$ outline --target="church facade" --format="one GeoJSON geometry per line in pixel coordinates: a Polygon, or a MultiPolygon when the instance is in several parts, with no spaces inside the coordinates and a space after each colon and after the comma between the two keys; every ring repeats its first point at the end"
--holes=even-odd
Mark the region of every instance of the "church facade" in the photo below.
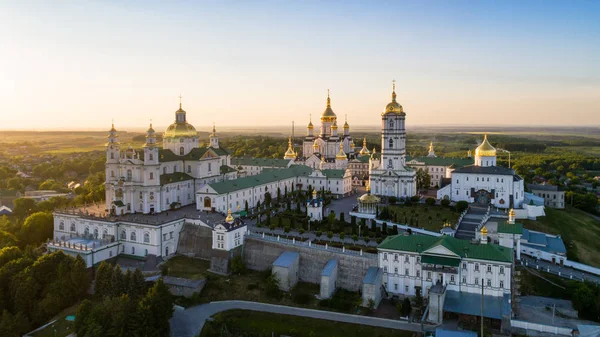
{"type": "Polygon", "coordinates": [[[207,147],[200,147],[199,138],[193,125],[187,122],[186,112],[182,108],[180,102],[180,107],[175,113],[175,122],[164,131],[162,148],[158,147],[155,131],[151,124],[146,133],[146,140],[142,150],[122,149],[118,137],[118,133],[113,124],[109,134],[106,149],[106,180],[105,184],[106,202],[106,209],[115,214],[141,213],[150,214],[161,212],[195,203],[195,192],[206,184],[237,178],[237,171],[229,167],[231,154],[220,146],[214,126],[207,147]]]}
{"type": "Polygon", "coordinates": [[[406,137],[405,124],[406,114],[401,105],[396,101],[395,84],[392,94],[392,100],[381,114],[381,154],[379,158],[372,156],[369,162],[369,184],[371,193],[377,195],[392,197],[405,198],[413,196],[417,194],[416,181],[416,171],[406,165],[406,137]]]}
{"type": "Polygon", "coordinates": [[[483,141],[476,149],[475,153],[474,164],[462,167],[455,170],[451,173],[451,184],[450,184],[437,191],[438,200],[443,198],[455,201],[464,201],[506,209],[511,208],[521,208],[525,197],[523,179],[512,169],[496,165],[496,150],[489,142],[486,135],[483,141]]]}

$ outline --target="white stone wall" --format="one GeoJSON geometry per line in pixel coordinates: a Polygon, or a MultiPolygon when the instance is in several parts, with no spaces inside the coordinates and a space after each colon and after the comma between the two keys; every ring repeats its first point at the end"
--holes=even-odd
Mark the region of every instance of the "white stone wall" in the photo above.
{"type": "Polygon", "coordinates": [[[466,201],[472,204],[475,200],[471,195],[471,189],[477,190],[485,190],[489,192],[493,189],[495,190],[495,197],[492,201],[492,205],[499,208],[510,208],[510,196],[514,195],[514,207],[520,207],[523,201],[524,197],[523,185],[522,180],[513,183],[513,176],[507,175],[477,174],[463,173],[453,173],[452,178],[452,191],[451,195],[452,201],[466,201]],[[500,202],[504,199],[504,203],[500,202]]]}

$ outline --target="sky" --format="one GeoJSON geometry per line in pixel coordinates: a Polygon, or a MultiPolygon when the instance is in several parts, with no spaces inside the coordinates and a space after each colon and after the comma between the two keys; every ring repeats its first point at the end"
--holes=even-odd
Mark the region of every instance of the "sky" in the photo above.
{"type": "Polygon", "coordinates": [[[289,126],[294,120],[298,129],[308,124],[310,113],[314,124],[325,108],[327,89],[331,90],[332,107],[341,122],[346,116],[350,126],[379,125],[381,112],[390,100],[392,79],[396,81],[397,99],[407,113],[407,127],[428,125],[551,126],[600,125],[600,1],[256,1],[0,1],[0,129],[43,130],[108,129],[113,119],[117,129],[145,128],[152,119],[154,126],[166,126],[174,121],[180,94],[189,121],[202,131],[212,126],[289,126]]]}

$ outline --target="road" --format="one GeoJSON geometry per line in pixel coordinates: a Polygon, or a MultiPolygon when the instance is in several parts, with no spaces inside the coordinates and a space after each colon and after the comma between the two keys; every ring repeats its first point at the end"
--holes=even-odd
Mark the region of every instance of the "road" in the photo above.
{"type": "Polygon", "coordinates": [[[235,309],[240,309],[273,313],[283,314],[342,322],[380,327],[401,330],[421,332],[421,325],[417,323],[410,323],[387,319],[372,317],[309,309],[254,302],[240,301],[222,301],[220,302],[212,302],[189,308],[185,310],[176,310],[170,322],[171,330],[171,337],[195,337],[200,333],[207,319],[220,312],[235,309]]]}

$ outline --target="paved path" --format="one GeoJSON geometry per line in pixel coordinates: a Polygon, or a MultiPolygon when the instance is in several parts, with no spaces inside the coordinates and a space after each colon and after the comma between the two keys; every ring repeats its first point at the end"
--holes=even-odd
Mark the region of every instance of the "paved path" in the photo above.
{"type": "Polygon", "coordinates": [[[417,323],[409,323],[400,321],[364,316],[346,314],[334,312],[309,309],[254,302],[240,301],[222,301],[220,302],[212,302],[200,305],[183,310],[176,310],[170,322],[171,330],[171,337],[195,337],[200,333],[207,319],[220,312],[235,309],[240,309],[274,313],[283,314],[322,319],[340,322],[351,323],[401,330],[421,332],[421,325],[417,323]]]}
{"type": "Polygon", "coordinates": [[[522,264],[530,268],[535,270],[539,270],[561,276],[563,278],[576,280],[581,281],[586,280],[598,283],[600,283],[600,276],[574,269],[570,267],[557,265],[550,262],[535,259],[531,257],[521,253],[522,264]]]}

